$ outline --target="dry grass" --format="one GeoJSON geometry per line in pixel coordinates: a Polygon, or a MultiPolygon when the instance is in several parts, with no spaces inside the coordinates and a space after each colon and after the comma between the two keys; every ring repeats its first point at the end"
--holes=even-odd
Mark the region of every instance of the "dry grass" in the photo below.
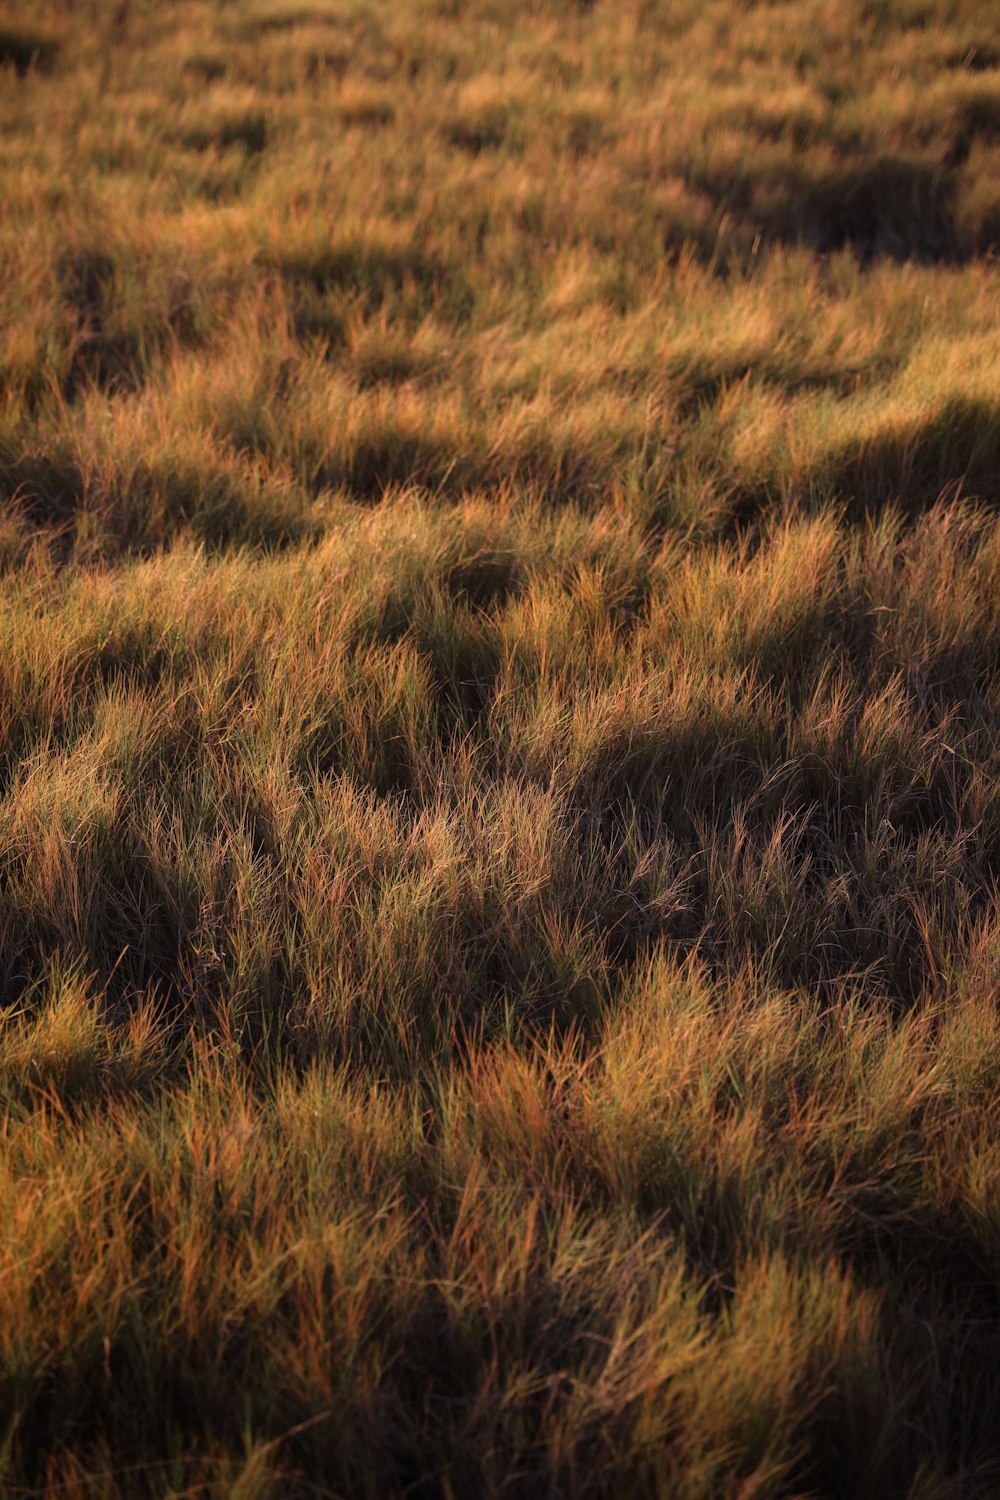
{"type": "Polygon", "coordinates": [[[991,1497],[1000,1485],[1000,1018],[1000,49],[994,0],[662,0],[658,3],[212,0],[10,1],[0,33],[0,1283],[0,1488],[5,1496],[457,1496],[991,1497]]]}

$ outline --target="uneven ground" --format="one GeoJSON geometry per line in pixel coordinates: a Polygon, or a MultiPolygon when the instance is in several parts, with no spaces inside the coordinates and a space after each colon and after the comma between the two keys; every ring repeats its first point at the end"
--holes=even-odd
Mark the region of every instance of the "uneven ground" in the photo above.
{"type": "Polygon", "coordinates": [[[7,1],[0,29],[0,1484],[6,1496],[320,1496],[993,1497],[1000,1487],[1000,268],[1000,24],[994,0],[313,0],[7,1]]]}

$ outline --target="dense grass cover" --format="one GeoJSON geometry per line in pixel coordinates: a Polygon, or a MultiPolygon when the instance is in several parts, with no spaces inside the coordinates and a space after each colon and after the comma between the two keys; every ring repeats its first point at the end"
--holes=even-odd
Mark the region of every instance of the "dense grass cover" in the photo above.
{"type": "Polygon", "coordinates": [[[339,1496],[984,1497],[1000,1493],[1000,272],[1000,32],[995,0],[90,0],[7,0],[0,35],[0,1484],[5,1496],[339,1496]]]}

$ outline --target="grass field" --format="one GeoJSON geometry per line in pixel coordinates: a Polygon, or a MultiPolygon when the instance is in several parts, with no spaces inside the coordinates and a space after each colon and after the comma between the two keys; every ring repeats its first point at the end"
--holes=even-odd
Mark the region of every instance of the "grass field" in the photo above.
{"type": "Polygon", "coordinates": [[[1000,14],[988,0],[5,0],[0,42],[0,1494],[7,1497],[551,1497],[987,1499],[1000,1491],[1000,14]]]}

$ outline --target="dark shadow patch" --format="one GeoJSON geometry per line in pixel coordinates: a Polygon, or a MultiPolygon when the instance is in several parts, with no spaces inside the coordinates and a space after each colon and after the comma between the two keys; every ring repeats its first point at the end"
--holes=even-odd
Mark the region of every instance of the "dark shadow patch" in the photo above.
{"type": "Polygon", "coordinates": [[[466,741],[470,732],[481,726],[494,698],[501,663],[499,649],[487,633],[477,629],[476,610],[460,608],[452,617],[450,629],[440,632],[426,622],[416,621],[411,634],[427,665],[436,689],[436,738],[443,749],[453,748],[466,741]]]}
{"type": "Polygon", "coordinates": [[[104,252],[92,248],[71,251],[64,255],[58,264],[58,276],[64,302],[71,315],[72,325],[68,365],[63,382],[63,393],[70,401],[89,384],[109,393],[135,390],[141,382],[141,347],[137,335],[127,327],[114,325],[112,310],[115,298],[114,283],[117,268],[114,260],[104,252]]]}
{"type": "Polygon", "coordinates": [[[248,156],[260,155],[267,147],[269,131],[265,115],[259,111],[251,111],[221,118],[188,128],[179,133],[177,138],[182,145],[191,150],[204,151],[219,149],[239,148],[248,156]]]}
{"type": "Polygon", "coordinates": [[[859,519],[898,502],[908,514],[924,512],[947,491],[1000,505],[1000,408],[985,401],[956,397],[947,402],[929,419],[877,433],[830,456],[815,477],[817,486],[848,502],[850,518],[859,519]]]}
{"type": "Polygon", "coordinates": [[[584,447],[559,445],[542,432],[535,432],[495,453],[488,479],[511,481],[546,499],[556,501],[573,500],[584,506],[603,500],[625,455],[621,451],[598,455],[584,447]]]}
{"type": "MultiPolygon", "coordinates": [[[[947,931],[987,911],[993,873],[962,854],[960,841],[934,824],[932,802],[907,810],[919,833],[896,832],[890,842],[871,837],[871,809],[877,803],[889,818],[891,800],[879,794],[866,805],[849,805],[840,789],[826,806],[759,806],[736,826],[734,811],[745,805],[728,782],[725,808],[709,822],[696,823],[673,804],[688,796],[693,778],[678,777],[674,796],[663,806],[664,822],[679,869],[684,870],[683,901],[665,912],[635,903],[616,937],[629,961],[651,944],[666,941],[687,952],[698,951],[718,978],[733,977],[748,954],[777,988],[808,991],[835,1001],[845,985],[863,979],[866,994],[900,1012],[921,1000],[943,955],[920,918],[921,909],[931,910],[947,931]],[[766,877],[767,851],[784,814],[791,813],[782,861],[766,877]]],[[[717,785],[726,783],[720,756],[715,762],[717,785]]],[[[748,764],[740,779],[749,788],[755,777],[748,764]]],[[[612,804],[617,816],[631,805],[627,799],[612,804]]],[[[959,814],[952,804],[948,821],[956,824],[959,814]]]]}
{"type": "Polygon", "coordinates": [[[1000,132],[1000,90],[985,88],[965,100],[960,111],[963,128],[970,134],[990,141],[995,140],[1000,132]]]}
{"type": "Polygon", "coordinates": [[[132,393],[142,386],[149,364],[174,339],[196,338],[192,280],[178,270],[147,295],[149,312],[142,308],[137,295],[126,300],[124,278],[136,279],[136,267],[126,268],[105,251],[94,246],[73,248],[63,253],[56,268],[65,314],[66,351],[61,392],[70,402],[90,386],[109,394],[132,393]]]}
{"type": "Polygon", "coordinates": [[[319,535],[299,494],[290,489],[249,480],[241,484],[238,477],[221,472],[207,475],[193,467],[140,466],[129,474],[120,492],[113,497],[112,515],[117,518],[115,530],[126,550],[143,551],[154,549],[183,528],[187,528],[213,551],[238,546],[276,550],[319,535]]]}
{"type": "Polygon", "coordinates": [[[334,779],[347,776],[379,797],[394,798],[406,796],[417,785],[418,777],[408,724],[395,706],[379,704],[360,722],[356,715],[350,723],[343,714],[333,709],[305,735],[300,738],[293,756],[294,773],[308,785],[316,779],[334,779]]]}
{"type": "Polygon", "coordinates": [[[16,506],[31,524],[53,529],[58,532],[70,531],[85,492],[85,480],[80,467],[68,458],[37,454],[16,456],[0,455],[0,501],[6,506],[16,506]]]}
{"type": "Polygon", "coordinates": [[[688,185],[711,195],[720,211],[734,215],[740,235],[786,245],[803,243],[821,254],[850,249],[863,264],[881,260],[960,264],[969,261],[972,251],[955,223],[956,168],[943,162],[899,155],[877,154],[867,157],[845,157],[840,166],[819,177],[793,168],[781,171],[761,166],[735,174],[691,174],[688,185]]]}
{"type": "Polygon", "coordinates": [[[341,351],[348,342],[350,326],[350,297],[342,291],[324,292],[307,283],[293,283],[288,290],[287,299],[292,326],[297,339],[316,343],[328,351],[341,351]]]}
{"type": "Polygon", "coordinates": [[[420,307],[438,306],[456,318],[466,318],[471,311],[474,294],[461,268],[414,245],[386,246],[351,240],[294,252],[276,251],[265,256],[265,263],[295,289],[323,297],[338,291],[358,298],[366,308],[378,308],[388,300],[404,297],[410,292],[420,307]]]}
{"type": "Polygon", "coordinates": [[[954,122],[950,139],[941,156],[941,165],[950,172],[958,172],[968,161],[976,142],[994,143],[1000,133],[1000,93],[983,92],[964,101],[954,122]]]}
{"type": "Polygon", "coordinates": [[[59,52],[59,46],[54,40],[39,33],[19,32],[0,27],[0,67],[11,66],[19,78],[24,78],[33,70],[43,73],[50,72],[54,66],[59,52]]]}
{"type": "Polygon", "coordinates": [[[436,368],[434,360],[415,351],[404,344],[390,341],[370,344],[357,350],[355,356],[355,367],[358,384],[363,389],[383,384],[393,385],[401,384],[428,374],[436,368]]]}
{"type": "Polygon", "coordinates": [[[437,437],[387,424],[356,438],[341,450],[320,456],[302,477],[316,490],[345,488],[358,500],[377,504],[391,488],[415,485],[441,495],[456,497],[476,485],[513,481],[552,503],[572,499],[582,504],[599,500],[611,478],[611,471],[596,465],[586,451],[555,451],[540,443],[535,447],[498,452],[489,450],[473,432],[464,438],[457,433],[437,437]]]}
{"type": "Polygon", "coordinates": [[[517,554],[490,549],[457,561],[446,570],[442,582],[452,597],[480,609],[502,607],[520,588],[522,570],[517,554]]]}
{"type": "Polygon", "coordinates": [[[304,57],[301,64],[304,77],[307,81],[324,80],[331,77],[338,80],[345,76],[350,66],[350,54],[344,51],[328,49],[311,49],[304,57]]]}
{"type": "Polygon", "coordinates": [[[137,391],[142,383],[142,353],[140,341],[126,330],[111,335],[102,330],[86,329],[73,343],[69,365],[62,387],[64,396],[71,402],[88,387],[94,386],[106,394],[118,394],[137,391]]]}
{"type": "Polygon", "coordinates": [[[762,184],[765,198],[759,218],[765,232],[784,241],[806,240],[822,253],[851,248],[863,262],[883,258],[899,261],[914,259],[932,262],[962,260],[966,256],[955,235],[953,216],[954,184],[949,173],[934,165],[895,156],[882,156],[856,166],[847,164],[839,174],[817,179],[791,177],[787,182],[762,184]]]}
{"type": "Polygon", "coordinates": [[[927,419],[886,428],[856,439],[822,456],[813,469],[795,474],[777,472],[758,481],[748,474],[734,476],[727,492],[725,535],[733,536],[756,524],[762,516],[791,505],[809,512],[835,504],[849,523],[858,523],[894,507],[913,520],[944,498],[979,501],[1000,509],[1000,409],[985,401],[954,397],[927,419]]]}
{"type": "Polygon", "coordinates": [[[90,481],[76,462],[66,457],[29,454],[0,459],[0,503],[15,509],[34,530],[45,532],[69,560],[76,544],[80,514],[86,512],[94,538],[89,544],[96,558],[151,553],[185,528],[215,551],[237,546],[275,550],[318,536],[305,497],[289,488],[250,478],[244,483],[224,473],[206,474],[193,468],[140,465],[121,475],[98,476],[90,481]]]}
{"type": "Polygon", "coordinates": [[[598,153],[614,140],[613,132],[607,120],[584,110],[576,110],[568,113],[559,123],[560,129],[565,132],[565,145],[570,154],[579,159],[598,153]]]}
{"type": "Polygon", "coordinates": [[[116,266],[112,257],[98,249],[88,248],[68,251],[59,262],[58,273],[65,300],[77,315],[81,326],[101,318],[107,300],[109,285],[115,276],[116,266]]]}
{"type": "Polygon", "coordinates": [[[480,469],[475,454],[463,454],[461,446],[391,427],[387,427],[358,440],[341,454],[331,455],[331,461],[323,465],[319,477],[320,487],[346,487],[355,498],[371,503],[380,502],[389,488],[416,485],[444,494],[457,494],[473,482],[480,469]]]}
{"type": "MultiPolygon", "coordinates": [[[[1000,1294],[992,1236],[958,1208],[937,1206],[907,1182],[903,1172],[895,1183],[890,1173],[875,1181],[859,1161],[830,1192],[838,1212],[842,1254],[862,1280],[882,1281],[890,1271],[889,1286],[896,1288],[890,1306],[899,1370],[917,1369],[931,1357],[937,1376],[933,1397],[934,1415],[950,1433],[961,1430],[970,1412],[995,1410],[1000,1396],[996,1374],[1000,1349],[996,1331],[1000,1294]]],[[[995,1437],[991,1430],[979,1434],[971,1454],[970,1473],[979,1463],[982,1473],[996,1478],[998,1457],[995,1437]]],[[[994,1483],[970,1486],[970,1493],[983,1496],[994,1493],[994,1483]]]]}
{"type": "Polygon", "coordinates": [[[270,34],[286,32],[305,27],[335,28],[341,24],[339,17],[332,15],[328,9],[306,6],[297,8],[272,12],[264,11],[246,17],[241,21],[239,29],[241,34],[251,39],[270,34]]]}
{"type": "Polygon", "coordinates": [[[1000,48],[988,42],[976,42],[964,51],[954,53],[944,64],[951,69],[973,73],[985,72],[1000,68],[1000,48]]]}
{"type": "Polygon", "coordinates": [[[225,76],[228,68],[227,58],[222,53],[203,53],[188,57],[183,64],[183,71],[203,80],[207,83],[217,82],[225,76]]]}
{"type": "Polygon", "coordinates": [[[499,150],[507,142],[509,115],[505,107],[483,111],[468,117],[458,117],[448,122],[443,128],[444,138],[450,145],[471,155],[477,155],[488,150],[499,150]]]}
{"type": "Polygon", "coordinates": [[[833,362],[820,368],[796,370],[764,356],[750,359],[738,358],[706,361],[699,358],[668,365],[667,372],[677,383],[680,390],[679,411],[684,418],[697,416],[700,410],[714,406],[728,388],[752,377],[759,383],[789,395],[822,390],[844,398],[853,394],[864,383],[889,377],[895,368],[892,361],[873,359],[852,367],[833,362]]]}
{"type": "Polygon", "coordinates": [[[338,106],[338,117],[346,127],[375,128],[391,124],[395,118],[395,107],[389,100],[377,98],[364,99],[360,98],[348,104],[342,103],[338,106]]]}

